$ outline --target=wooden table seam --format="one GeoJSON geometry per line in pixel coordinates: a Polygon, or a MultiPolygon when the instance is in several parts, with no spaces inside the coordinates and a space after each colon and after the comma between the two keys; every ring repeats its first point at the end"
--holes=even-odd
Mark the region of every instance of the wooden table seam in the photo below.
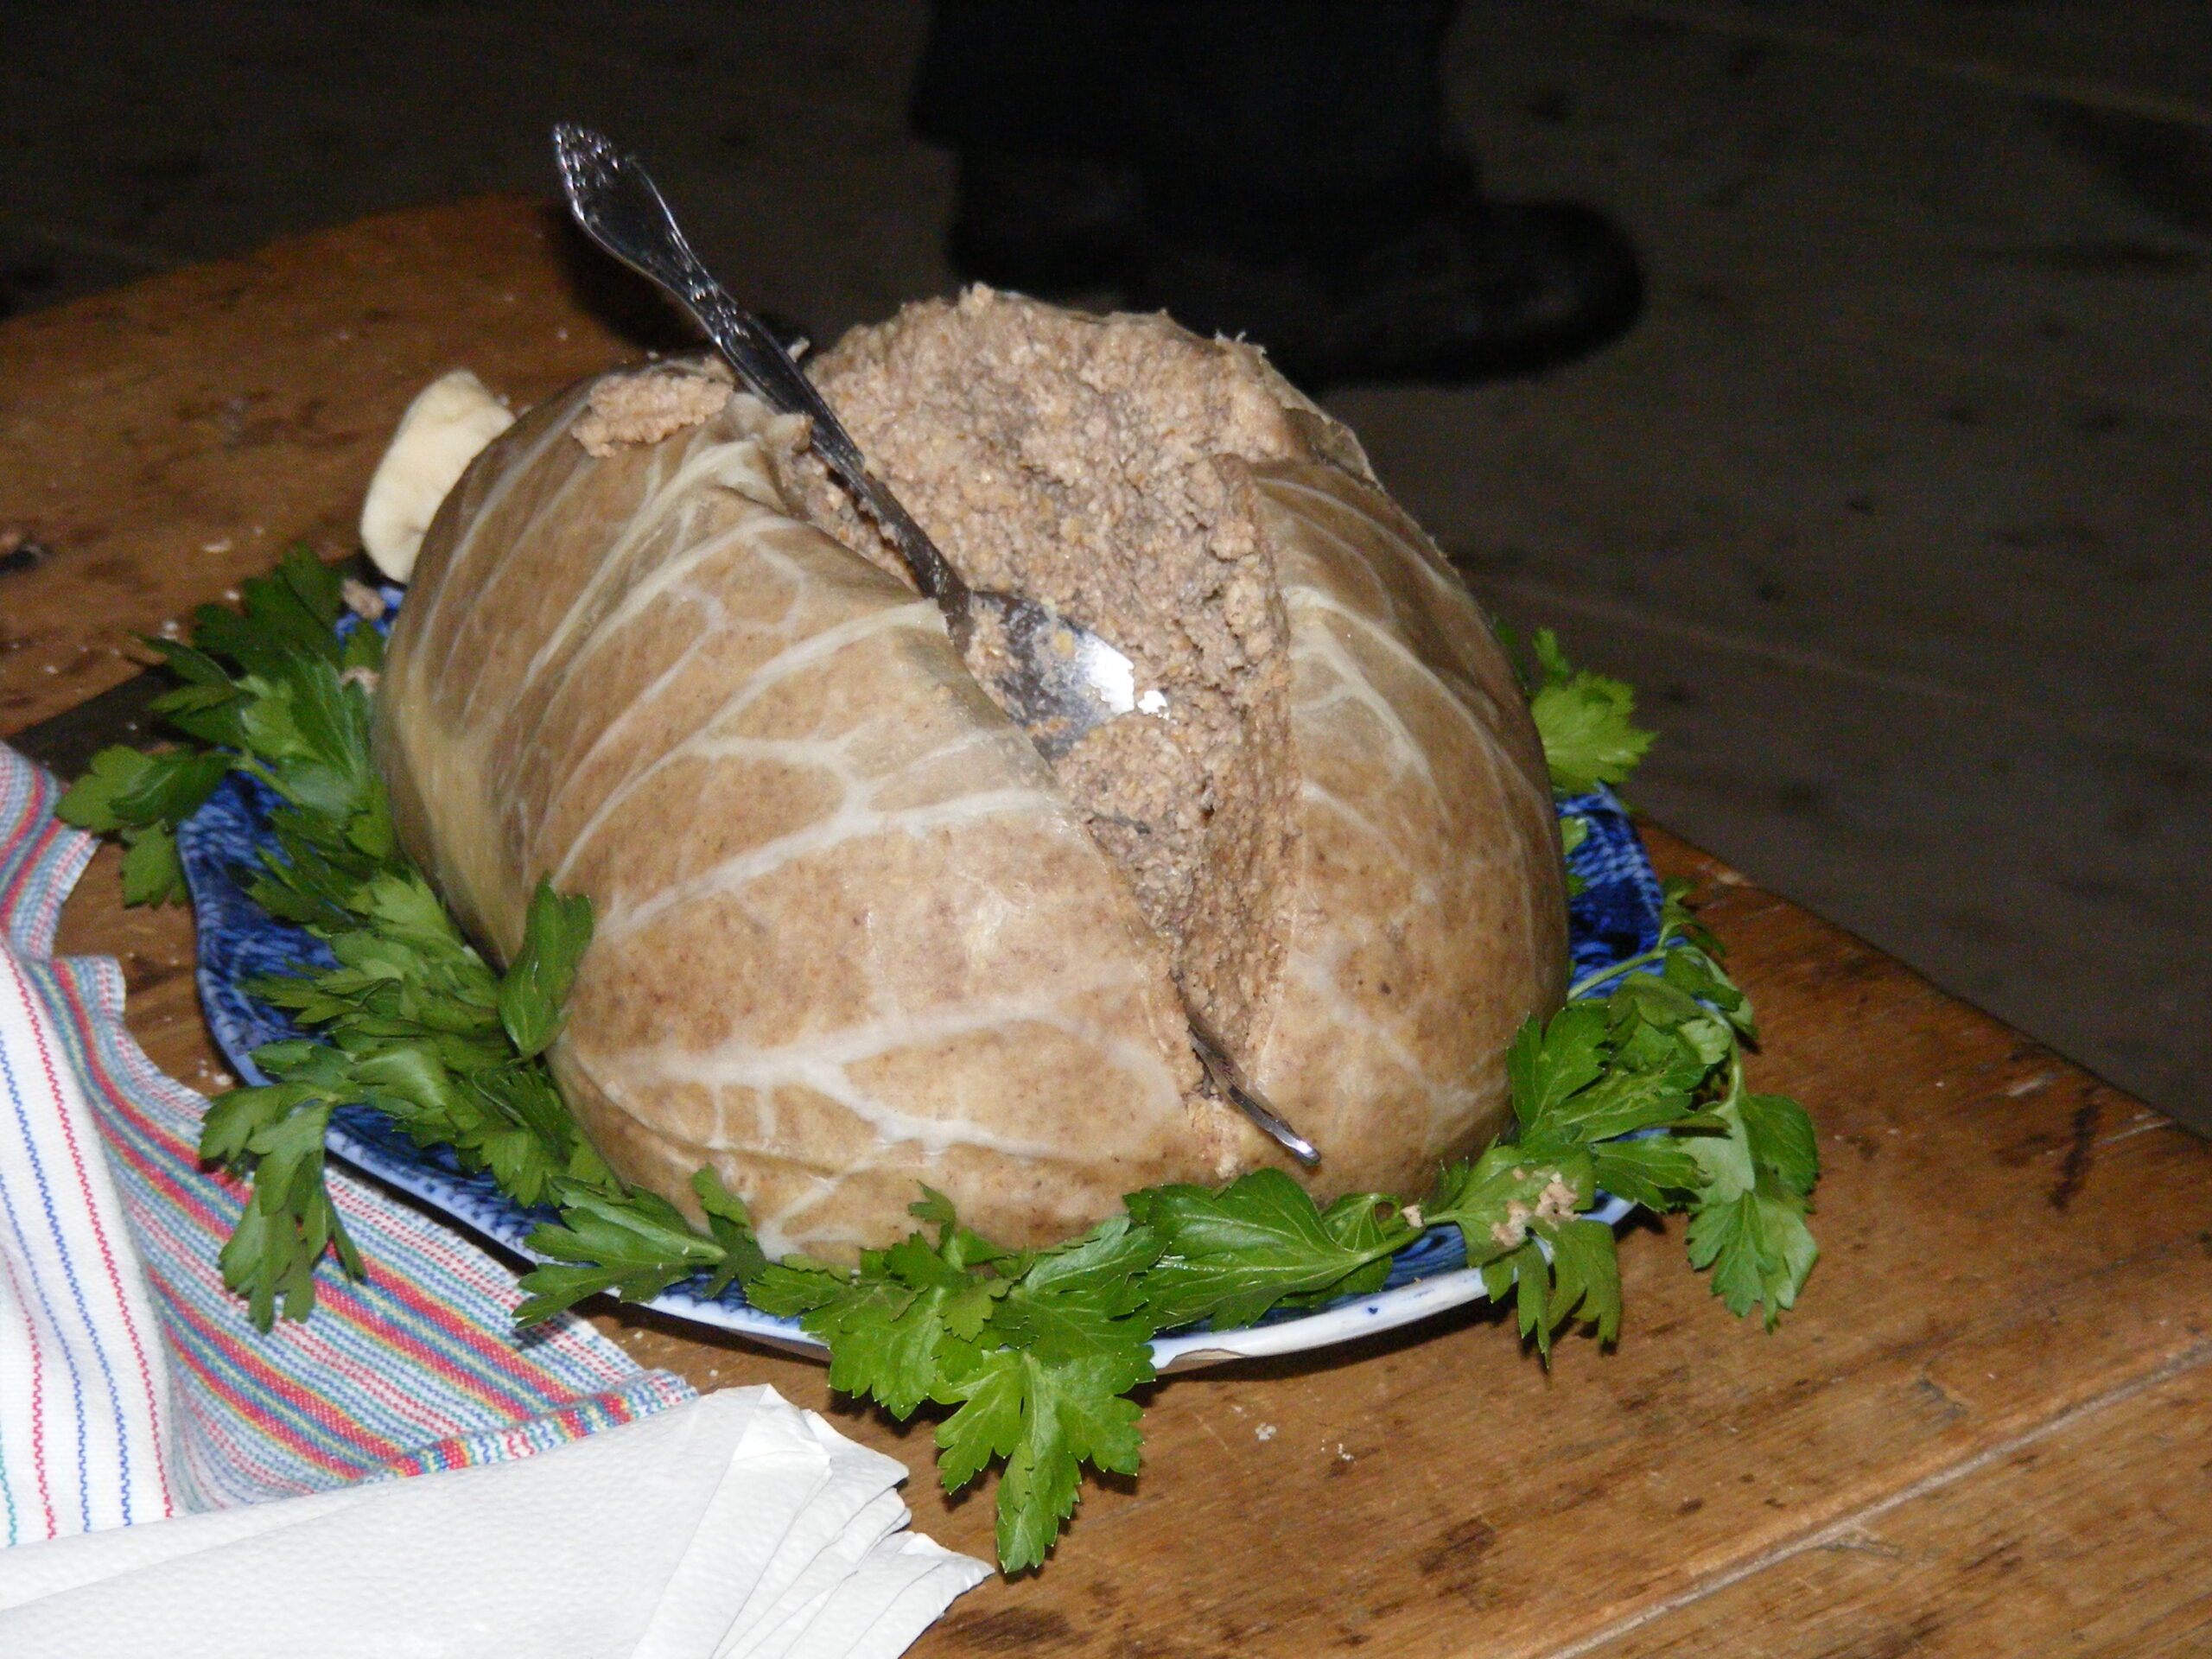
{"type": "Polygon", "coordinates": [[[1580,1659],[1639,1629],[1764,1572],[1817,1550],[1848,1546],[1852,1534],[1904,1505],[1953,1484],[2097,1414],[2212,1362],[2212,1340],[2182,1350],[2158,1366],[1918,1479],[1895,1492],[1747,1560],[1713,1572],[1680,1592],[1561,1646],[1531,1654],[1530,1659],[1580,1659]]]}

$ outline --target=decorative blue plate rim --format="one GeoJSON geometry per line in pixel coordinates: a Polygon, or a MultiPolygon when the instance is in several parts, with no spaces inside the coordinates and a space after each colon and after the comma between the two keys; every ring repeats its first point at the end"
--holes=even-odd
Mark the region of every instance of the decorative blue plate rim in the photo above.
{"type": "MultiPolygon", "coordinates": [[[[197,980],[211,1032],[237,1074],[251,1084],[267,1082],[251,1059],[255,1048],[281,1039],[311,1035],[243,988],[252,976],[334,962],[325,945],[301,929],[271,917],[251,900],[237,873],[272,842],[267,822],[275,798],[259,783],[234,772],[181,829],[177,842],[197,919],[197,980]]],[[[1308,1351],[1372,1335],[1487,1296],[1480,1273],[1465,1268],[1464,1244],[1455,1227],[1433,1229],[1394,1256],[1390,1275],[1382,1290],[1315,1309],[1276,1314],[1253,1326],[1221,1332],[1201,1328],[1161,1335],[1153,1342],[1155,1367],[1163,1373],[1241,1359],[1308,1351]]],[[[1652,948],[1658,936],[1662,896],[1659,881],[1624,806],[1607,791],[1560,802],[1560,812],[1584,817],[1592,828],[1569,863],[1584,885],[1570,903],[1570,955],[1578,977],[1652,948]]],[[[536,1224],[556,1218],[550,1208],[524,1209],[499,1191],[487,1173],[464,1171],[448,1148],[418,1147],[378,1113],[354,1106],[334,1112],[327,1143],[333,1154],[415,1198],[438,1216],[529,1260],[541,1260],[524,1242],[536,1224]]],[[[702,1296],[703,1280],[672,1288],[641,1305],[671,1316],[818,1358],[827,1349],[792,1320],[750,1307],[734,1286],[718,1300],[702,1296]]],[[[1589,1217],[1616,1224],[1635,1206],[1602,1192],[1589,1217]]]]}

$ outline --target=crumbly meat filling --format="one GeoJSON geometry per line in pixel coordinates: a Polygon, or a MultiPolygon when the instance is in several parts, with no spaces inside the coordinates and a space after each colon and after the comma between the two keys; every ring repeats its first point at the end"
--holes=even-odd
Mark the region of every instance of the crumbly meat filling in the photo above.
{"type": "MultiPolygon", "coordinates": [[[[1056,775],[1171,946],[1186,997],[1235,1048],[1243,1044],[1280,968],[1269,921],[1284,886],[1295,780],[1288,749],[1287,623],[1244,463],[1305,455],[1306,443],[1248,358],[1148,316],[1090,317],[974,288],[955,301],[912,305],[888,323],[855,330],[811,367],[815,378],[878,470],[971,586],[1036,597],[1114,643],[1135,663],[1138,691],[1162,693],[1166,712],[1122,715],[1055,761],[1056,775]]],[[[784,487],[823,529],[903,579],[904,564],[808,452],[792,449],[779,457],[784,487]]]]}
{"type": "Polygon", "coordinates": [[[733,394],[729,371],[716,359],[700,364],[661,365],[636,373],[605,378],[594,386],[586,411],[575,422],[570,433],[588,454],[600,460],[613,456],[622,445],[656,443],[678,430],[703,423],[720,412],[733,394]]]}

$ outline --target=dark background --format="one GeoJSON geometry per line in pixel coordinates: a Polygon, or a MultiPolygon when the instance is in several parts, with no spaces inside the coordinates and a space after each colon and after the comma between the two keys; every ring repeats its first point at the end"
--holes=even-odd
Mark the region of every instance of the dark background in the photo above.
{"type": "MultiPolygon", "coordinates": [[[[1449,57],[1453,105],[1497,194],[1579,195],[1615,213],[1647,255],[1650,311],[1623,346],[1541,381],[1465,390],[1344,390],[1330,404],[1360,429],[1382,474],[1503,614],[1555,625],[1578,655],[1637,683],[1662,734],[1637,794],[1655,816],[2151,1101],[2212,1127],[2212,8],[2191,0],[1468,0],[1449,57]]],[[[34,308],[376,209],[490,190],[547,191],[550,122],[586,119],[644,153],[733,287],[831,334],[950,283],[938,246],[950,200],[950,162],[906,135],[903,104],[925,16],[919,5],[678,0],[359,0],[137,6],[17,3],[0,9],[0,305],[34,308]]]]}

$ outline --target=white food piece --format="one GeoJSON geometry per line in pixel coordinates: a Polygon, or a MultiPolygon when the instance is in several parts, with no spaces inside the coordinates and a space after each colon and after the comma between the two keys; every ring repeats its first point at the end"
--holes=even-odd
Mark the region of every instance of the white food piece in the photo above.
{"type": "Polygon", "coordinates": [[[513,423],[514,416],[471,371],[450,371],[423,389],[407,407],[369,484],[359,526],[364,547],[380,571],[394,582],[407,582],[426,531],[442,503],[475,456],[513,423]]]}

